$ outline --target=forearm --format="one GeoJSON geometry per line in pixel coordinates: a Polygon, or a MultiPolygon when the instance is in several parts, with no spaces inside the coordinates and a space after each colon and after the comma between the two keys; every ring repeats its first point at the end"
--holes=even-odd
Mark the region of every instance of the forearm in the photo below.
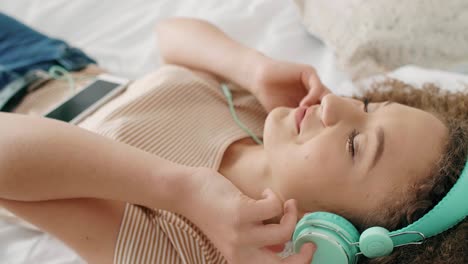
{"type": "Polygon", "coordinates": [[[190,176],[192,169],[169,162],[143,151],[125,144],[116,142],[85,130],[61,122],[18,115],[0,113],[0,197],[5,199],[27,201],[89,197],[118,200],[175,211],[177,197],[183,190],[185,179],[190,176]]]}
{"type": "Polygon", "coordinates": [[[252,89],[256,74],[263,63],[264,64],[269,59],[257,51],[241,44],[230,38],[218,28],[207,22],[195,19],[179,18],[165,20],[157,25],[157,32],[158,44],[160,49],[161,55],[166,62],[185,66],[196,69],[207,71],[215,74],[238,84],[254,93],[252,89]]]}

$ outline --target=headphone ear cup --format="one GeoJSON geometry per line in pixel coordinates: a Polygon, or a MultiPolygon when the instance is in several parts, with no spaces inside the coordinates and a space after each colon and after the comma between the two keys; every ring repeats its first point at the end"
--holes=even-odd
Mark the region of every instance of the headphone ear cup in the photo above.
{"type": "Polygon", "coordinates": [[[299,252],[302,245],[308,242],[312,242],[317,245],[317,250],[314,255],[313,259],[311,263],[316,264],[330,263],[337,264],[352,264],[357,263],[357,257],[358,247],[349,243],[354,243],[359,241],[359,233],[355,227],[348,221],[344,218],[338,215],[326,212],[314,212],[303,217],[296,226],[293,238],[294,248],[295,252],[299,252]]]}

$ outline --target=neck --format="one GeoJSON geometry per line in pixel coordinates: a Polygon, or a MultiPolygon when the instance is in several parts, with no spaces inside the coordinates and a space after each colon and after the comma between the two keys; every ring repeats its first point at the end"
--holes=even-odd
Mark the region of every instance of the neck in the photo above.
{"type": "Polygon", "coordinates": [[[222,174],[227,178],[246,195],[254,199],[261,199],[263,190],[271,186],[271,181],[270,172],[265,153],[262,145],[258,145],[250,139],[244,139],[229,146],[223,156],[222,162],[219,171],[222,174]]]}

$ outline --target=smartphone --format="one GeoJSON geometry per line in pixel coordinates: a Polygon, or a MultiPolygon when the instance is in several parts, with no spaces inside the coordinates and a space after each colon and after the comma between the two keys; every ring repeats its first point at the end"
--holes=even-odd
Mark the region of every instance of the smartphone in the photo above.
{"type": "Polygon", "coordinates": [[[94,81],[77,93],[59,104],[46,114],[45,117],[59,120],[73,124],[76,124],[91,114],[104,104],[125,90],[129,82],[127,79],[114,76],[107,74],[101,74],[94,81]]]}

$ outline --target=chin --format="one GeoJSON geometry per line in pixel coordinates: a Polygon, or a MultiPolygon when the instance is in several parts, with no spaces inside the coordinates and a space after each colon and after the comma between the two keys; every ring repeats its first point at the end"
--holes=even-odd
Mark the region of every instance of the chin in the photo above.
{"type": "Polygon", "coordinates": [[[264,127],[263,138],[264,145],[266,148],[270,145],[275,144],[278,140],[280,135],[279,134],[282,128],[285,116],[287,116],[291,110],[291,108],[281,107],[277,107],[270,112],[267,117],[265,121],[264,127]]]}
{"type": "Polygon", "coordinates": [[[269,146],[272,136],[274,128],[272,119],[274,118],[273,116],[273,112],[276,110],[272,110],[274,111],[270,112],[265,120],[263,135],[263,142],[264,148],[269,146]]]}

